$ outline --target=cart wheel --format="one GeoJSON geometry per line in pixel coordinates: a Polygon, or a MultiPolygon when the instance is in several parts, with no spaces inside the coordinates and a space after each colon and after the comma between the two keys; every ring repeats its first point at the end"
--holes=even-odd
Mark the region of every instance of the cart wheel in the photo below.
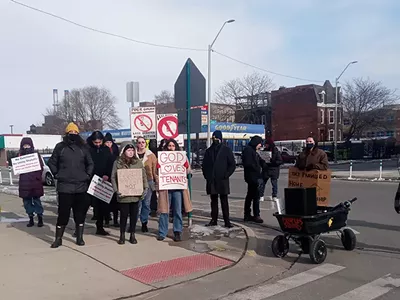
{"type": "Polygon", "coordinates": [[[289,250],[289,243],[285,236],[283,235],[278,235],[280,236],[276,236],[272,242],[272,246],[271,246],[273,254],[277,257],[282,258],[286,256],[289,250]]]}
{"type": "Polygon", "coordinates": [[[356,240],[357,242],[356,236],[352,230],[347,228],[345,229],[344,229],[341,235],[341,240],[343,245],[346,250],[351,251],[355,249],[356,245],[356,240]]]}
{"type": "Polygon", "coordinates": [[[302,249],[303,254],[309,254],[310,250],[310,243],[311,243],[309,238],[305,237],[301,237],[303,238],[300,238],[301,249],[302,249]]]}
{"type": "Polygon", "coordinates": [[[327,254],[327,250],[326,245],[324,241],[320,239],[315,239],[311,244],[310,249],[310,253],[309,253],[311,261],[316,264],[320,264],[324,262],[326,258],[327,254]]]}

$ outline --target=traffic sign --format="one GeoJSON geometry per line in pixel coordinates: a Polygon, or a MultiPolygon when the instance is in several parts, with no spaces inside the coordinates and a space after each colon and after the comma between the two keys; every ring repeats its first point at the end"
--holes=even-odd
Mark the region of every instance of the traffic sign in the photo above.
{"type": "Polygon", "coordinates": [[[175,139],[181,147],[184,144],[182,135],[179,135],[178,128],[178,118],[177,114],[158,114],[157,117],[157,139],[158,143],[160,143],[162,139],[175,139]]]}
{"type": "Polygon", "coordinates": [[[131,124],[131,130],[132,140],[142,136],[146,139],[156,139],[156,124],[155,107],[131,107],[131,119],[130,117],[131,124]]]}

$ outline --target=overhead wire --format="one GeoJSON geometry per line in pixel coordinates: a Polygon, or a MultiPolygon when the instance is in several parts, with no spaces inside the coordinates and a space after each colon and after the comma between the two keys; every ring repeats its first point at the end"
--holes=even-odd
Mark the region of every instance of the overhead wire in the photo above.
{"type": "MultiPolygon", "coordinates": [[[[205,49],[184,47],[160,44],[143,41],[131,38],[118,34],[116,34],[81,24],[66,18],[23,3],[15,0],[9,0],[16,4],[32,10],[52,17],[63,21],[84,29],[92,31],[98,33],[126,40],[132,42],[136,43],[155,47],[172,49],[179,50],[195,51],[200,52],[205,52],[209,50],[205,49]]],[[[319,80],[308,79],[284,74],[265,69],[232,57],[217,51],[211,50],[215,53],[225,58],[249,67],[268,73],[278,76],[297,80],[301,81],[314,82],[324,82],[319,80]]]]}

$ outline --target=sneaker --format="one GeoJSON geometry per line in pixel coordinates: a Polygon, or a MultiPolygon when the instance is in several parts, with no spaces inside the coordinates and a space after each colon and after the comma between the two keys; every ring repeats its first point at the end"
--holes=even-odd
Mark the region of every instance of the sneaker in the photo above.
{"type": "Polygon", "coordinates": [[[107,236],[111,234],[103,229],[97,229],[96,231],[96,235],[105,236],[107,236]]]}
{"type": "Polygon", "coordinates": [[[263,196],[261,197],[260,198],[260,202],[264,202],[264,196],[263,196]]]}
{"type": "Polygon", "coordinates": [[[165,239],[165,237],[163,237],[159,235],[158,237],[157,235],[157,240],[160,241],[164,241],[165,239]]]}
{"type": "Polygon", "coordinates": [[[175,232],[174,235],[174,239],[172,239],[176,242],[178,242],[182,241],[181,233],[179,232],[175,232]]]}

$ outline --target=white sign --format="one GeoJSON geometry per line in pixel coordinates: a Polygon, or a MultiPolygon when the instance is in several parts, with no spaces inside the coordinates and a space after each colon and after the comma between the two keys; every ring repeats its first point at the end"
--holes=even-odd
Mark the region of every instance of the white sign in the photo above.
{"type": "Polygon", "coordinates": [[[159,190],[182,190],[187,189],[188,184],[187,175],[187,171],[184,165],[187,161],[186,152],[182,151],[163,151],[158,153],[158,162],[160,166],[159,173],[159,190]]]}
{"type": "Polygon", "coordinates": [[[184,147],[184,142],[183,135],[179,134],[178,129],[178,115],[176,114],[158,114],[157,117],[157,138],[158,144],[160,143],[162,139],[166,139],[167,140],[171,139],[175,139],[178,143],[180,147],[184,147]]]}
{"type": "Polygon", "coordinates": [[[34,154],[30,154],[17,157],[11,159],[12,163],[13,171],[14,175],[18,175],[32,172],[41,170],[41,167],[39,159],[38,153],[32,153],[34,154]]]}
{"type": "Polygon", "coordinates": [[[133,140],[141,136],[142,136],[146,139],[156,139],[156,118],[155,107],[132,107],[131,110],[130,122],[131,124],[131,132],[133,140]]]}
{"type": "Polygon", "coordinates": [[[114,191],[111,183],[103,180],[103,179],[96,175],[94,175],[91,182],[88,190],[87,193],[109,204],[114,194],[114,191]]]}

